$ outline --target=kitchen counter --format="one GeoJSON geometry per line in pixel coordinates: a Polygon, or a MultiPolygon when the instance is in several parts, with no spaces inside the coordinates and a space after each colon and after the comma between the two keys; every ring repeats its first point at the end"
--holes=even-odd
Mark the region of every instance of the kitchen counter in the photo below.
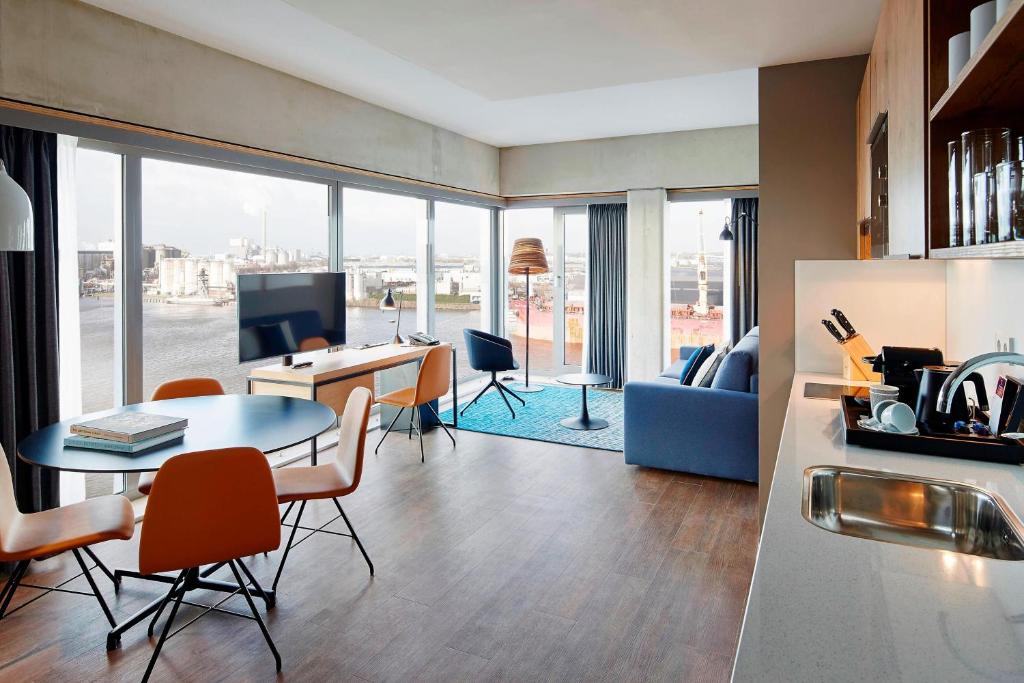
{"type": "Polygon", "coordinates": [[[804,469],[817,465],[845,466],[939,478],[973,484],[1003,497],[1015,514],[1024,519],[1024,468],[847,446],[842,439],[838,401],[803,399],[803,385],[809,381],[845,384],[841,377],[800,373],[795,375],[733,674],[733,681],[1024,681],[1024,562],[997,560],[938,550],[924,549],[834,534],[812,525],[800,514],[804,469]]]}

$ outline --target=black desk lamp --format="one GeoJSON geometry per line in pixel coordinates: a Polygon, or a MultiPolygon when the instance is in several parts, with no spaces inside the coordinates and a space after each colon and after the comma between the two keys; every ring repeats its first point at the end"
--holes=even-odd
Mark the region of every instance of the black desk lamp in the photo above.
{"type": "Polygon", "coordinates": [[[397,310],[398,314],[396,324],[396,334],[390,343],[397,344],[401,344],[405,342],[399,333],[402,301],[404,297],[404,292],[400,292],[397,304],[393,294],[392,288],[388,288],[386,295],[381,300],[379,305],[380,311],[392,311],[397,310]]]}

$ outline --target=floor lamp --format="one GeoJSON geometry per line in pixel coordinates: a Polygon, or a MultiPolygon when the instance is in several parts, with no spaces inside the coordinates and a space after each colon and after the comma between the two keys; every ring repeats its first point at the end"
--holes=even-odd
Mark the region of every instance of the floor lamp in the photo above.
{"type": "Polygon", "coordinates": [[[549,271],[542,242],[539,238],[519,238],[514,243],[508,270],[509,274],[520,275],[525,275],[526,279],[526,347],[525,370],[525,386],[517,389],[518,392],[525,392],[529,393],[542,391],[544,387],[529,384],[529,351],[530,329],[530,290],[529,286],[531,274],[543,274],[549,271]]]}

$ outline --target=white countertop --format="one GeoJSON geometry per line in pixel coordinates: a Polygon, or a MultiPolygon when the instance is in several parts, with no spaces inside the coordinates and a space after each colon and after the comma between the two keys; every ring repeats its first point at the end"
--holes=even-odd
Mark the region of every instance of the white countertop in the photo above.
{"type": "Polygon", "coordinates": [[[733,674],[733,681],[991,681],[1024,680],[1024,562],[1004,561],[856,538],[828,532],[807,522],[800,513],[804,468],[819,465],[847,466],[940,478],[970,483],[1001,495],[1018,516],[1024,518],[1024,468],[847,446],[843,442],[837,401],[803,399],[804,382],[845,383],[840,377],[799,373],[795,376],[733,674]]]}

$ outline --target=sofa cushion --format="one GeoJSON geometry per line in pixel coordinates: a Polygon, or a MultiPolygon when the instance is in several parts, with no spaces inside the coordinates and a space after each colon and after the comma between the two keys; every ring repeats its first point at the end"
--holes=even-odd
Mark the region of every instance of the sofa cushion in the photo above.
{"type": "Polygon", "coordinates": [[[691,355],[683,364],[677,379],[678,383],[683,384],[686,377],[690,370],[696,363],[701,353],[702,348],[698,348],[693,351],[691,355]]]}
{"type": "Polygon", "coordinates": [[[711,380],[709,377],[714,378],[711,373],[712,369],[717,369],[721,357],[728,353],[729,349],[729,344],[723,342],[715,345],[712,353],[707,356],[695,373],[689,384],[691,386],[710,386],[711,380]],[[707,385],[703,384],[707,379],[707,385]]]}
{"type": "Polygon", "coordinates": [[[703,364],[714,352],[715,346],[711,344],[702,347],[698,349],[688,362],[688,366],[684,370],[681,376],[681,384],[691,386],[698,372],[703,364]]]}
{"type": "Polygon", "coordinates": [[[756,391],[756,381],[752,383],[752,377],[758,374],[759,330],[756,326],[743,337],[725,357],[716,374],[711,386],[716,389],[723,389],[735,391],[748,392],[756,391]]]}
{"type": "Polygon", "coordinates": [[[725,349],[722,353],[715,354],[712,359],[712,364],[708,371],[700,381],[699,386],[703,388],[710,388],[712,385],[716,374],[729,350],[725,349]]]}
{"type": "Polygon", "coordinates": [[[689,358],[689,356],[686,358],[677,360],[663,370],[659,377],[673,379],[679,384],[683,369],[689,358]]]}

